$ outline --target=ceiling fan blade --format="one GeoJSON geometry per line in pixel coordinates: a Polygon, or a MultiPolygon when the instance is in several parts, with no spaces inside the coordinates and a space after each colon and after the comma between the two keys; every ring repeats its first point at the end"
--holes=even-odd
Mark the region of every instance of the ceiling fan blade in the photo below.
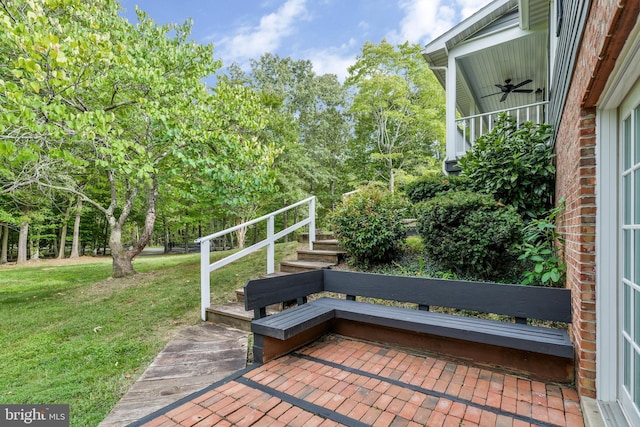
{"type": "Polygon", "coordinates": [[[503,91],[507,90],[506,89],[506,87],[502,85],[498,84],[495,84],[494,86],[502,90],[503,91]]]}
{"type": "Polygon", "coordinates": [[[513,89],[516,89],[527,84],[532,82],[531,78],[526,80],[514,86],[513,85],[513,89]]]}
{"type": "Polygon", "coordinates": [[[531,93],[534,91],[531,89],[515,89],[511,91],[513,92],[520,93],[531,93]]]}
{"type": "Polygon", "coordinates": [[[502,97],[501,96],[500,102],[504,102],[506,99],[509,93],[510,92],[505,92],[502,97]]]}
{"type": "Polygon", "coordinates": [[[496,92],[498,93],[488,94],[490,95],[481,96],[481,98],[485,98],[491,96],[502,94],[504,92],[496,92]]]}

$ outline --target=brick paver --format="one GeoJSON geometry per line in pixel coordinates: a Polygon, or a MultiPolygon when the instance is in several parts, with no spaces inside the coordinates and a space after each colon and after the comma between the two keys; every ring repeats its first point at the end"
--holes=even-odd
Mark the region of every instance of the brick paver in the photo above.
{"type": "Polygon", "coordinates": [[[584,427],[577,393],[570,387],[545,383],[424,355],[414,354],[374,344],[331,335],[297,352],[270,362],[208,389],[185,403],[162,412],[143,426],[204,426],[215,425],[262,426],[340,426],[344,425],[407,426],[543,426],[584,427]]]}

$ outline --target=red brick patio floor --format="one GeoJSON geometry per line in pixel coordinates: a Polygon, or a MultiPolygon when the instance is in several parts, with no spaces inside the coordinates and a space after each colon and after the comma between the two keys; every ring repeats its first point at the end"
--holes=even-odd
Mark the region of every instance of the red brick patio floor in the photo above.
{"type": "Polygon", "coordinates": [[[580,427],[584,425],[577,393],[568,386],[538,382],[512,375],[376,344],[358,341],[334,335],[330,335],[298,351],[262,365],[242,371],[237,375],[214,385],[136,423],[147,427],[166,426],[392,426],[489,426],[512,427],[537,426],[561,426],[580,427]]]}

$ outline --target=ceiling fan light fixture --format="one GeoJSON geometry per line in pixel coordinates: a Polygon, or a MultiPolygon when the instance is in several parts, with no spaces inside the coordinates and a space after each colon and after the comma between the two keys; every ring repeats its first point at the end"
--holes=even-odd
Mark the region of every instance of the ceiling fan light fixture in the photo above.
{"type": "Polygon", "coordinates": [[[519,88],[532,82],[532,79],[527,79],[515,85],[511,84],[511,79],[506,79],[504,85],[498,84],[494,84],[502,91],[480,97],[483,98],[494,95],[503,94],[499,102],[504,102],[507,98],[509,94],[513,92],[518,93],[532,93],[534,89],[519,89],[519,88]]]}

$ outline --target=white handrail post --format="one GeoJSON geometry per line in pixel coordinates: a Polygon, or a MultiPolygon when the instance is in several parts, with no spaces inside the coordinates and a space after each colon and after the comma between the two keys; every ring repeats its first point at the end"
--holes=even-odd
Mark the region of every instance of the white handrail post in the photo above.
{"type": "Polygon", "coordinates": [[[200,265],[201,273],[201,318],[206,321],[206,311],[210,304],[210,273],[209,268],[210,244],[210,240],[204,240],[200,242],[201,250],[201,261],[200,265]]]}
{"type": "Polygon", "coordinates": [[[273,215],[268,217],[267,226],[267,239],[268,243],[267,250],[267,274],[273,274],[275,271],[275,243],[274,239],[275,229],[275,220],[273,215]]]}
{"type": "Polygon", "coordinates": [[[316,214],[315,216],[316,208],[316,198],[312,197],[309,202],[309,217],[310,221],[309,226],[309,249],[313,251],[313,243],[316,239],[316,214]]]}
{"type": "Polygon", "coordinates": [[[476,139],[475,134],[475,118],[471,118],[473,119],[470,119],[470,134],[469,145],[471,145],[475,140],[476,139]]]}

